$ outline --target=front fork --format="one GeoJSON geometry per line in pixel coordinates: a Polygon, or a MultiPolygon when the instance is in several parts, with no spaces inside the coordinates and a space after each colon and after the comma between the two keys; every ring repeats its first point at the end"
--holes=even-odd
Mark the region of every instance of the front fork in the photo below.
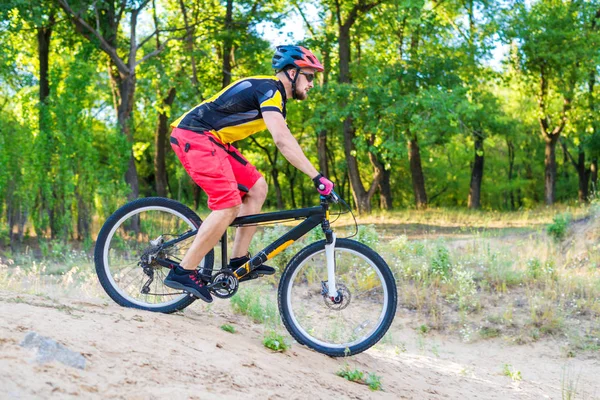
{"type": "Polygon", "coordinates": [[[325,246],[326,258],[327,263],[328,281],[328,292],[327,294],[329,298],[334,299],[338,297],[336,286],[335,277],[335,261],[334,252],[336,240],[336,234],[330,230],[326,234],[327,238],[325,246]]]}
{"type": "Polygon", "coordinates": [[[329,221],[329,212],[327,208],[325,220],[322,223],[322,228],[325,235],[326,242],[325,247],[328,279],[327,284],[327,293],[325,293],[325,287],[323,287],[323,295],[327,295],[334,302],[338,300],[339,296],[336,286],[335,275],[335,257],[334,252],[336,241],[336,235],[331,229],[329,221]]]}

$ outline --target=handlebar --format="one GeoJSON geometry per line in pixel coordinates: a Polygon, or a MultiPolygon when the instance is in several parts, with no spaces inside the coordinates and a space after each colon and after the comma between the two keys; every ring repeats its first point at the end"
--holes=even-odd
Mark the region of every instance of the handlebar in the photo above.
{"type": "MultiPolygon", "coordinates": [[[[321,195],[320,197],[322,201],[326,201],[330,203],[339,203],[340,199],[339,195],[333,190],[332,190],[329,195],[321,195]]],[[[324,186],[322,184],[323,188],[324,190],[324,186]]]]}

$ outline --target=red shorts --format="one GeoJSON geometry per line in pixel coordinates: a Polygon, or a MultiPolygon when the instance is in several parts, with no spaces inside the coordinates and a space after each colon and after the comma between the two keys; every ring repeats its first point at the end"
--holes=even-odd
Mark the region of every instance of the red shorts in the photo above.
{"type": "Polygon", "coordinates": [[[212,210],[218,210],[233,207],[241,204],[245,192],[237,185],[241,185],[248,190],[252,188],[258,179],[262,177],[258,170],[243,157],[239,151],[229,144],[223,144],[209,132],[199,133],[178,128],[174,128],[171,134],[171,145],[183,166],[194,182],[200,186],[208,195],[208,207],[212,210]]]}

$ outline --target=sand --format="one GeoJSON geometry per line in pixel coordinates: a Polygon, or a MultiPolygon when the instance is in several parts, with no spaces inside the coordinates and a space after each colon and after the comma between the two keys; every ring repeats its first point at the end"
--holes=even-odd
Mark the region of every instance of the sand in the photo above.
{"type": "Polygon", "coordinates": [[[380,344],[364,353],[343,360],[324,356],[296,343],[285,353],[273,352],[262,345],[265,327],[233,313],[227,301],[219,300],[209,306],[197,301],[180,314],[166,315],[123,308],[108,300],[41,296],[0,290],[0,399],[54,398],[169,399],[453,399],[550,399],[572,398],[600,399],[600,362],[598,354],[583,354],[571,359],[561,355],[560,344],[549,338],[531,345],[516,345],[497,339],[463,343],[457,338],[438,335],[419,336],[408,311],[400,310],[391,330],[394,344],[380,344]],[[40,364],[34,361],[36,352],[18,345],[30,330],[53,339],[86,357],[86,367],[82,371],[56,362],[40,364]],[[371,391],[367,386],[345,380],[334,373],[346,366],[377,374],[381,379],[383,391],[371,391]],[[514,380],[502,373],[507,363],[511,371],[520,371],[521,380],[514,380]],[[236,333],[232,334],[219,329],[224,323],[236,327],[236,333]]]}

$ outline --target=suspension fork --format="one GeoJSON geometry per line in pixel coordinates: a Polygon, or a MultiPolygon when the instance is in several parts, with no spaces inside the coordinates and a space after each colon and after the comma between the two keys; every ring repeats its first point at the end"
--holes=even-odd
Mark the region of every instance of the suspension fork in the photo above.
{"type": "Polygon", "coordinates": [[[334,252],[336,240],[336,235],[331,229],[329,221],[329,211],[327,208],[325,218],[322,224],[322,228],[325,235],[326,241],[325,248],[327,267],[328,278],[327,285],[327,295],[330,299],[334,300],[338,298],[338,294],[336,286],[335,277],[335,259],[334,252]]]}
{"type": "Polygon", "coordinates": [[[326,232],[327,238],[325,246],[326,259],[327,263],[328,281],[328,296],[332,299],[337,298],[338,294],[336,287],[335,276],[335,261],[334,252],[336,240],[336,236],[333,231],[329,230],[329,232],[326,232]]]}

